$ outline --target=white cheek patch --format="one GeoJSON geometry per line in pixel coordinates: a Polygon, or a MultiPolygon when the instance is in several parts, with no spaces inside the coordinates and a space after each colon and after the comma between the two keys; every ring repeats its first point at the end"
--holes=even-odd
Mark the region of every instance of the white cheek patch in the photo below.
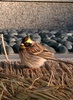
{"type": "Polygon", "coordinates": [[[24,46],[23,42],[22,44],[21,42],[21,46],[24,46]]]}

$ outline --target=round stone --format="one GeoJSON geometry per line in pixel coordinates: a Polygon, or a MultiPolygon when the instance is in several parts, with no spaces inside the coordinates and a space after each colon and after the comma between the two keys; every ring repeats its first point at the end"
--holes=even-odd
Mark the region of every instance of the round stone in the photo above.
{"type": "Polygon", "coordinates": [[[9,38],[9,42],[15,42],[17,40],[14,38],[9,38]]]}
{"type": "Polygon", "coordinates": [[[29,28],[28,33],[33,33],[31,34],[38,33],[38,29],[30,29],[29,28]]]}
{"type": "Polygon", "coordinates": [[[8,35],[8,33],[5,29],[3,32],[4,35],[8,35]]]}
{"type": "Polygon", "coordinates": [[[56,41],[57,43],[57,38],[55,37],[51,37],[51,39],[56,41]]]}
{"type": "Polygon", "coordinates": [[[66,34],[62,39],[61,37],[62,42],[65,41],[67,41],[68,37],[66,34]]]}
{"type": "Polygon", "coordinates": [[[23,38],[27,36],[25,32],[21,33],[19,33],[17,37],[19,38],[23,38]]]}
{"type": "Polygon", "coordinates": [[[50,31],[50,34],[54,35],[54,34],[58,33],[58,30],[52,30],[54,31],[50,31]]]}
{"type": "Polygon", "coordinates": [[[9,31],[8,29],[8,34],[14,36],[14,35],[18,35],[17,31],[14,29],[10,29],[9,31]]]}
{"type": "Polygon", "coordinates": [[[55,36],[57,38],[61,38],[62,34],[60,33],[56,33],[55,36]]]}
{"type": "Polygon", "coordinates": [[[6,35],[5,33],[4,38],[9,39],[10,37],[7,33],[6,35]]]}
{"type": "Polygon", "coordinates": [[[72,43],[70,41],[67,41],[63,42],[63,45],[69,50],[73,49],[72,48],[72,43]]]}
{"type": "Polygon", "coordinates": [[[16,45],[17,43],[20,47],[20,45],[22,41],[23,40],[18,40],[20,41],[16,41],[16,45]]]}
{"type": "Polygon", "coordinates": [[[11,42],[10,41],[9,46],[13,47],[16,43],[15,42],[11,42]]]}
{"type": "Polygon", "coordinates": [[[73,34],[71,33],[65,33],[69,36],[72,36],[73,34]]]}
{"type": "Polygon", "coordinates": [[[68,53],[68,50],[65,46],[61,45],[62,46],[58,46],[57,51],[59,53],[68,53]]]}
{"type": "Polygon", "coordinates": [[[50,46],[57,44],[57,42],[55,40],[51,39],[46,38],[48,39],[44,41],[44,42],[50,46]]]}
{"type": "Polygon", "coordinates": [[[46,47],[50,52],[56,53],[55,49],[51,47],[44,43],[42,45],[46,47]]]}
{"type": "Polygon", "coordinates": [[[25,34],[28,33],[28,29],[17,29],[18,34],[25,33],[25,34]]]}
{"type": "Polygon", "coordinates": [[[60,38],[56,38],[56,40],[55,38],[56,42],[61,43],[65,42],[67,40],[60,38]]]}
{"type": "MultiPolygon", "coordinates": [[[[10,54],[14,54],[14,52],[12,48],[8,45],[5,46],[6,50],[6,51],[8,55],[10,54]]],[[[2,45],[1,48],[1,54],[4,54],[4,50],[2,45]]]]}
{"type": "Polygon", "coordinates": [[[41,37],[37,34],[34,34],[30,35],[31,39],[36,42],[40,43],[41,41],[41,37]]]}
{"type": "Polygon", "coordinates": [[[49,34],[45,34],[41,33],[39,35],[41,36],[42,40],[47,39],[45,38],[49,38],[48,35],[49,34]]]}
{"type": "Polygon", "coordinates": [[[50,33],[49,30],[44,30],[46,29],[42,30],[42,33],[50,33]]]}
{"type": "Polygon", "coordinates": [[[72,45],[72,49],[71,49],[68,51],[73,53],[73,43],[72,45]]]}
{"type": "Polygon", "coordinates": [[[73,36],[69,36],[67,40],[73,42],[73,36]]]}
{"type": "MultiPolygon", "coordinates": [[[[9,45],[8,44],[5,40],[4,43],[5,45],[9,45]]],[[[0,41],[1,46],[2,45],[2,41],[0,41]]]]}
{"type": "Polygon", "coordinates": [[[19,45],[17,44],[16,43],[13,47],[14,53],[18,53],[19,51],[19,45]]]}

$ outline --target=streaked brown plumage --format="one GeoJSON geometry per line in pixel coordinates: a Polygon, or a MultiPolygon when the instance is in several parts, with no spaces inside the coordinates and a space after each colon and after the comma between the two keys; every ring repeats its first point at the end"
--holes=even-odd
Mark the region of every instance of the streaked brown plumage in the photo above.
{"type": "Polygon", "coordinates": [[[19,49],[19,53],[21,61],[21,63],[25,65],[26,66],[35,68],[40,67],[41,67],[48,58],[54,58],[54,53],[51,52],[43,46],[42,45],[31,40],[30,37],[26,36],[28,37],[26,37],[23,39],[19,49]]]}

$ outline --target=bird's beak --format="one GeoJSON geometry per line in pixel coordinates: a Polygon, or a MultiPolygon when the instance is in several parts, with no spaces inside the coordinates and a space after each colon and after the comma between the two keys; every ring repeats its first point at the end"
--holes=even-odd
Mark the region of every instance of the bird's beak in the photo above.
{"type": "Polygon", "coordinates": [[[22,42],[20,45],[21,50],[22,49],[25,49],[26,48],[22,42]]]}
{"type": "Polygon", "coordinates": [[[27,43],[32,43],[33,42],[29,36],[26,42],[27,43]]]}

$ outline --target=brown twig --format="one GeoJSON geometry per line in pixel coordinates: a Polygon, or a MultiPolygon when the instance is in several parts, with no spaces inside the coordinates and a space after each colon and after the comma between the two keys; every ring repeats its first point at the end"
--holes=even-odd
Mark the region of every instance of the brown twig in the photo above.
{"type": "Polygon", "coordinates": [[[51,71],[51,75],[48,83],[48,86],[50,86],[50,84],[54,75],[53,72],[54,71],[51,71]]]}
{"type": "Polygon", "coordinates": [[[3,34],[1,34],[2,43],[5,55],[7,61],[9,62],[9,60],[6,50],[4,40],[3,34]]]}

